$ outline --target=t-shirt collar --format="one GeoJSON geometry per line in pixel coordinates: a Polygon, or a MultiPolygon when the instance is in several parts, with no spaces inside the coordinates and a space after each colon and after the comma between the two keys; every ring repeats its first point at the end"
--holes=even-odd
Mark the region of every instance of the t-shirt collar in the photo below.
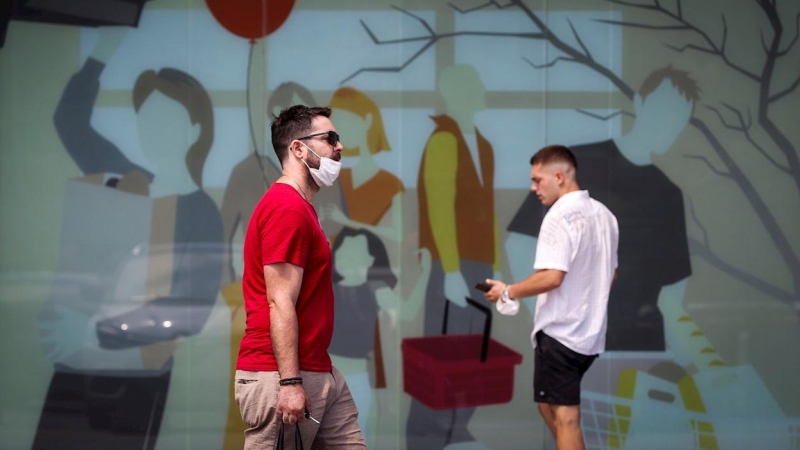
{"type": "Polygon", "coordinates": [[[588,190],[580,190],[576,191],[570,192],[562,196],[555,202],[554,206],[557,204],[562,205],[589,198],[589,194],[588,190]]]}

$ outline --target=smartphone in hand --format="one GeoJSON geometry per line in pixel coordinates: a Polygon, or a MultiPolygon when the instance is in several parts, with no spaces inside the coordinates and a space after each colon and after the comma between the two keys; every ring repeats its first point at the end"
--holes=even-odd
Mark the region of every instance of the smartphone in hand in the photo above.
{"type": "Polygon", "coordinates": [[[479,290],[484,292],[488,292],[492,287],[490,284],[483,282],[480,282],[476,283],[475,288],[479,290]]]}

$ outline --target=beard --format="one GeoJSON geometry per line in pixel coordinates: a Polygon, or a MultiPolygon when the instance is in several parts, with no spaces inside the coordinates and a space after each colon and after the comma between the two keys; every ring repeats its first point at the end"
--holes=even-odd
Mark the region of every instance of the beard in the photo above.
{"type": "MultiPolygon", "coordinates": [[[[305,166],[305,182],[309,189],[316,191],[319,191],[320,187],[316,182],[312,176],[309,168],[305,166]]],[[[319,166],[319,164],[317,164],[317,169],[319,166]]]]}
{"type": "Polygon", "coordinates": [[[310,168],[319,169],[320,165],[320,159],[311,153],[309,153],[309,158],[304,165],[305,170],[305,181],[307,186],[311,189],[315,191],[319,191],[320,187],[313,178],[311,174],[310,168]]]}

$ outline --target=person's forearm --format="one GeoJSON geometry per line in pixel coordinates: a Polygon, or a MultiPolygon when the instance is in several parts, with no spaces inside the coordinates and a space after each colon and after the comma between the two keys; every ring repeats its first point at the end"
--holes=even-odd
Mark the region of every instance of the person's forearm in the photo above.
{"type": "Polygon", "coordinates": [[[523,281],[508,285],[508,296],[512,299],[518,299],[538,295],[552,290],[559,287],[563,280],[564,272],[551,269],[537,271],[523,281]]]}
{"type": "Polygon", "coordinates": [[[296,377],[300,375],[298,352],[298,326],[296,312],[294,306],[291,301],[287,300],[283,302],[277,301],[270,305],[270,330],[272,343],[280,378],[296,377]]]}
{"type": "Polygon", "coordinates": [[[207,320],[216,299],[216,295],[202,296],[166,296],[147,302],[138,308],[119,315],[98,321],[95,327],[100,347],[107,349],[120,349],[154,344],[194,335],[201,331],[207,320]],[[167,322],[170,326],[163,326],[167,322]]]}
{"type": "Polygon", "coordinates": [[[421,306],[425,299],[430,277],[430,269],[426,273],[421,274],[411,294],[408,299],[404,304],[405,308],[401,307],[401,312],[400,316],[403,321],[412,321],[416,316],[421,306]]]}
{"type": "Polygon", "coordinates": [[[123,175],[136,169],[147,176],[148,180],[152,180],[153,175],[139,166],[130,162],[124,154],[112,143],[96,131],[91,122],[95,102],[100,90],[99,78],[106,64],[89,57],[80,70],[71,77],[60,99],[53,116],[54,127],[64,147],[83,174],[110,172],[123,175]]]}

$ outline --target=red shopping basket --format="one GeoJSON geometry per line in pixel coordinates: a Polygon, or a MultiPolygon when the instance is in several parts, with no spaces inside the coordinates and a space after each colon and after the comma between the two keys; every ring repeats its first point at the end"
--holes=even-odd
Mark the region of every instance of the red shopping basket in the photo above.
{"type": "Polygon", "coordinates": [[[510,402],[513,394],[514,366],[521,363],[522,356],[499,342],[490,339],[492,316],[491,309],[471,299],[467,298],[469,304],[485,313],[486,317],[483,336],[478,334],[462,335],[446,335],[449,306],[450,301],[445,301],[443,335],[403,339],[402,343],[404,392],[434,410],[449,409],[510,402]]]}

